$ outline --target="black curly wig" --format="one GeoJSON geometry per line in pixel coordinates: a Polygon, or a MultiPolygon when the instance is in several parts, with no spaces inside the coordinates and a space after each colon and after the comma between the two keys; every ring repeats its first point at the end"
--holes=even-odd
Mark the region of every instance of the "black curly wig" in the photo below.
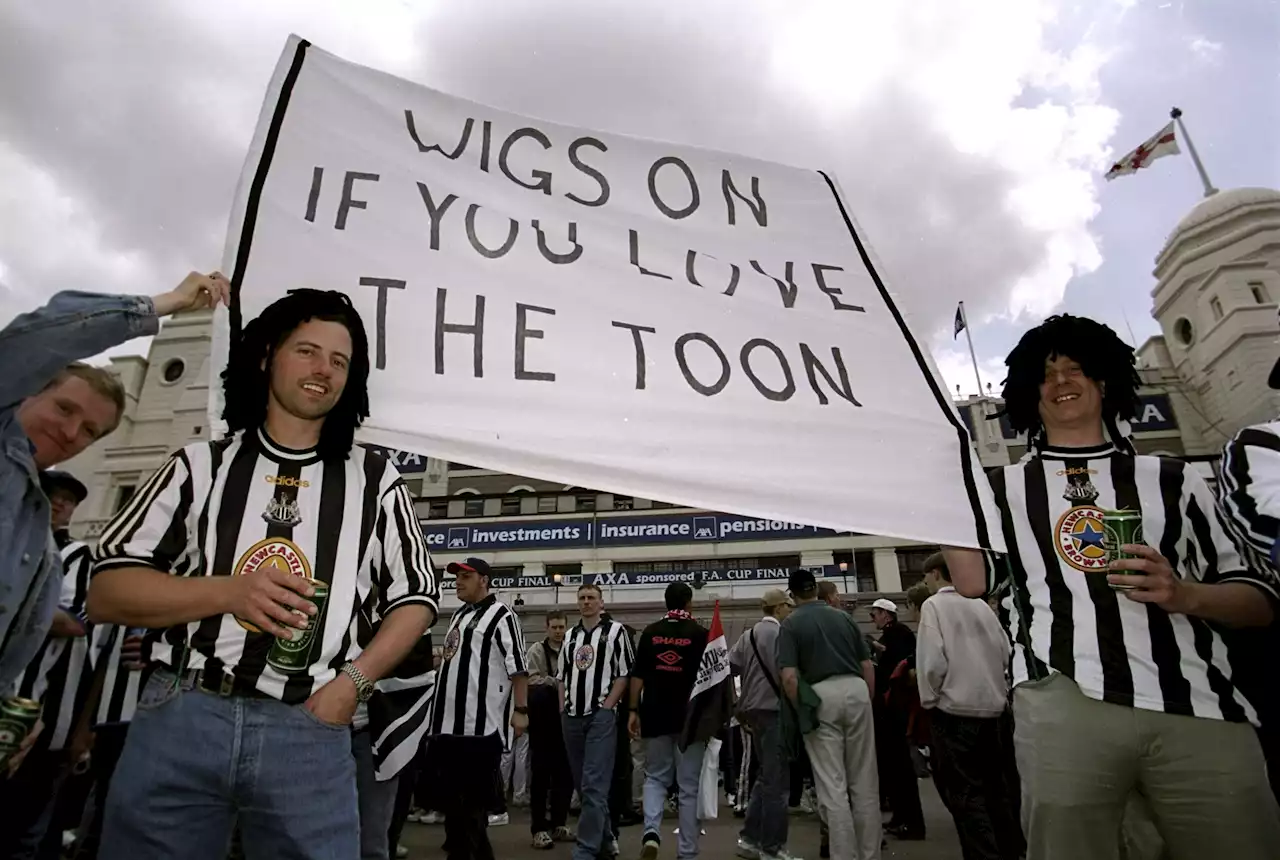
{"type": "Polygon", "coordinates": [[[1043,435],[1043,427],[1039,411],[1040,387],[1045,380],[1045,362],[1065,356],[1079,364],[1085,376],[1102,386],[1102,421],[1114,444],[1128,446],[1118,436],[1116,420],[1133,420],[1141,408],[1137,390],[1141,383],[1135,368],[1134,349],[1121,340],[1110,327],[1087,318],[1064,314],[1050,317],[1024,335],[1004,361],[1009,370],[1002,389],[1004,406],[999,415],[1005,415],[1016,432],[1025,433],[1032,444],[1039,444],[1043,435]]]}
{"type": "Polygon", "coordinates": [[[353,444],[355,431],[369,415],[368,379],[370,369],[367,337],[361,318],[346,295],[341,292],[297,289],[273,303],[246,325],[231,347],[228,365],[221,375],[225,402],[223,417],[231,432],[256,429],[265,422],[269,391],[269,372],[275,352],[294,330],[309,319],[340,323],[349,331],[353,349],[345,387],[339,400],[325,418],[319,442],[319,455],[326,460],[346,460],[353,444]]]}

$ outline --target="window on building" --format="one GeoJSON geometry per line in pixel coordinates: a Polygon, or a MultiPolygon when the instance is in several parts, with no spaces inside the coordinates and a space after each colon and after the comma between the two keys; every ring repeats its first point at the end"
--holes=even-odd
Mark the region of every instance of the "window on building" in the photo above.
{"type": "Polygon", "coordinates": [[[632,496],[613,495],[613,510],[628,511],[633,510],[634,506],[634,500],[632,496]]]}
{"type": "Polygon", "coordinates": [[[467,464],[455,462],[448,462],[448,471],[456,471],[477,470],[479,467],[472,466],[467,464]]]}
{"type": "Polygon", "coordinates": [[[557,563],[545,565],[546,576],[549,578],[559,575],[565,577],[580,575],[582,571],[582,567],[581,563],[557,563]]]}
{"type": "Polygon", "coordinates": [[[1267,304],[1269,300],[1264,284],[1260,282],[1250,282],[1249,286],[1254,302],[1258,304],[1267,304]]]}
{"type": "Polygon", "coordinates": [[[411,479],[406,479],[405,483],[412,497],[417,498],[421,496],[423,487],[423,478],[413,478],[411,479]]]}
{"type": "Polygon", "coordinates": [[[431,501],[428,506],[428,519],[443,519],[448,517],[448,500],[431,501]]]}
{"type": "Polygon", "coordinates": [[[557,511],[558,501],[557,496],[538,496],[537,512],[540,514],[554,513],[557,511]]]}
{"type": "Polygon", "coordinates": [[[117,486],[113,514],[119,512],[131,499],[136,491],[136,485],[132,484],[126,484],[117,486]]]}
{"type": "Polygon", "coordinates": [[[1210,298],[1209,304],[1213,318],[1216,321],[1222,319],[1224,315],[1223,308],[1219,298],[1215,296],[1210,298]]]}
{"type": "Polygon", "coordinates": [[[181,379],[185,371],[185,362],[180,358],[172,358],[164,364],[161,371],[164,384],[173,384],[181,379]]]}
{"type": "Polygon", "coordinates": [[[519,515],[520,511],[520,505],[521,501],[518,496],[507,496],[502,499],[500,513],[503,516],[512,516],[519,515]]]}
{"type": "Polygon", "coordinates": [[[904,591],[924,579],[924,562],[933,554],[939,550],[936,546],[931,548],[898,548],[897,553],[897,558],[902,586],[904,591]]]}
{"type": "Polygon", "coordinates": [[[575,512],[594,512],[596,509],[596,496],[593,494],[580,494],[575,496],[574,508],[575,512]]]}
{"type": "Polygon", "coordinates": [[[767,568],[790,569],[800,566],[800,558],[797,554],[788,556],[692,559],[626,562],[614,562],[614,571],[621,573],[642,573],[663,572],[742,570],[746,569],[767,568]]]}
{"type": "Polygon", "coordinates": [[[464,510],[464,517],[479,517],[484,516],[484,499],[478,498],[469,498],[465,501],[464,510]]]}

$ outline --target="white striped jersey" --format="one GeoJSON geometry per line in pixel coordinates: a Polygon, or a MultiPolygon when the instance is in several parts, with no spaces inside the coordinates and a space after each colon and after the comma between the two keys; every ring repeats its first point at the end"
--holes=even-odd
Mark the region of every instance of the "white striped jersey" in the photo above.
{"type": "MultiPolygon", "coordinates": [[[[66,638],[49,635],[25,672],[14,685],[13,693],[19,697],[41,701],[43,708],[42,718],[49,741],[49,750],[63,750],[70,739],[76,720],[86,703],[92,684],[89,636],[66,638]]],[[[91,566],[91,548],[84,543],[74,542],[61,547],[60,554],[64,571],[58,608],[82,620],[91,566]]]]}
{"type": "Polygon", "coordinates": [[[268,567],[323,581],[330,587],[325,611],[319,616],[306,670],[283,672],[265,663],[273,638],[232,615],[217,615],[165,630],[151,649],[152,660],[181,672],[184,668],[231,673],[260,692],[290,704],[300,704],[336,675],[343,662],[356,658],[371,639],[373,625],[393,609],[412,603],[438,607],[438,585],[409,491],[399,474],[384,456],[356,444],[345,460],[322,461],[314,450],[299,451],[282,448],[261,431],[236,433],[220,441],[194,443],[176,452],[140,489],[105,528],[96,552],[95,577],[118,566],[146,565],[178,576],[240,576],[268,567]]]}
{"type": "Polygon", "coordinates": [[[1108,554],[1103,545],[1102,511],[1121,508],[1141,512],[1142,542],[1160,551],[1178,575],[1210,583],[1243,581],[1277,596],[1275,582],[1247,569],[1220,519],[1212,495],[1203,480],[1182,460],[1122,454],[1109,444],[1087,449],[1046,449],[990,473],[1008,550],[1007,573],[1015,582],[1001,604],[1015,648],[1012,664],[1014,684],[1058,671],[1072,678],[1087,697],[1155,711],[1234,721],[1256,721],[1256,713],[1232,682],[1226,647],[1220,634],[1206,621],[1128,599],[1106,583],[1108,554]]]}
{"type": "Polygon", "coordinates": [[[381,781],[392,779],[404,769],[416,756],[428,732],[437,673],[433,669],[419,676],[407,678],[392,677],[382,679],[376,684],[378,693],[368,704],[370,729],[374,734],[372,749],[376,780],[381,781]]]}
{"type": "Polygon", "coordinates": [[[442,662],[437,671],[429,734],[480,737],[499,734],[506,748],[510,740],[510,721],[514,706],[511,677],[526,673],[524,638],[518,618],[510,608],[491,595],[476,603],[463,605],[453,615],[443,643],[442,662]]]}
{"type": "Polygon", "coordinates": [[[1246,547],[1252,567],[1269,570],[1274,574],[1280,567],[1280,471],[1280,421],[1244,428],[1224,447],[1219,485],[1219,497],[1225,513],[1227,526],[1241,546],[1246,547]]]}
{"type": "Polygon", "coordinates": [[[100,624],[95,627],[92,634],[91,651],[95,674],[103,677],[101,690],[93,718],[94,726],[132,722],[146,669],[126,669],[120,664],[124,641],[130,628],[113,624],[100,624]]]}
{"type": "Polygon", "coordinates": [[[623,624],[614,620],[602,618],[594,628],[586,629],[580,620],[567,634],[560,655],[559,678],[565,685],[565,715],[576,717],[588,715],[601,708],[616,680],[629,676],[634,662],[634,654],[629,636],[623,624]]]}

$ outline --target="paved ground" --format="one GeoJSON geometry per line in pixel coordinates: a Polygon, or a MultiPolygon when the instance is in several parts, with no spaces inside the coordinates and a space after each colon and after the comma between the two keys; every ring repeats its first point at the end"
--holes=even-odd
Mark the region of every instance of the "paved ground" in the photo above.
{"type": "MultiPolygon", "coordinates": [[[[900,842],[888,836],[889,846],[882,854],[888,860],[960,860],[961,856],[952,821],[941,802],[931,780],[921,780],[920,785],[929,838],[922,842],[900,842]]],[[[571,845],[561,845],[550,851],[536,851],[531,848],[527,813],[513,809],[511,825],[491,829],[490,836],[498,860],[510,860],[545,857],[549,860],[565,860],[571,855],[571,845]]],[[[701,855],[708,860],[728,860],[735,857],[734,850],[741,821],[724,814],[720,818],[706,823],[706,834],[701,841],[701,855]]],[[[444,860],[445,854],[439,849],[443,839],[443,828],[424,825],[406,824],[403,842],[409,848],[411,860],[444,860]]],[[[816,817],[792,816],[789,849],[803,860],[818,860],[819,829],[816,817]]],[[[640,829],[623,828],[621,860],[635,860],[639,853],[640,829]]],[[[667,838],[676,823],[668,818],[661,860],[674,859],[674,838],[667,838]]]]}

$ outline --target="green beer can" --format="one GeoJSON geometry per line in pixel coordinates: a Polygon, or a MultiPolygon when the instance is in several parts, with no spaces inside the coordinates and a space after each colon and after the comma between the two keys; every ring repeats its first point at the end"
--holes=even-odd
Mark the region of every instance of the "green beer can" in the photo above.
{"type": "Polygon", "coordinates": [[[40,703],[33,700],[16,697],[11,697],[0,701],[0,770],[4,767],[11,756],[15,754],[24,740],[38,722],[42,708],[40,703]]]}
{"type": "MultiPolygon", "coordinates": [[[[1108,561],[1140,557],[1120,550],[1123,545],[1144,544],[1141,512],[1130,510],[1109,510],[1103,512],[1103,545],[1108,554],[1108,561]]],[[[1114,590],[1132,590],[1135,586],[1125,585],[1110,585],[1114,590]]],[[[1119,573],[1128,573],[1126,570],[1119,573]]]]}
{"type": "Polygon", "coordinates": [[[275,638],[267,657],[267,664],[281,672],[289,673],[304,671],[309,667],[315,634],[320,620],[324,615],[329,593],[329,584],[313,579],[305,579],[315,591],[308,599],[316,606],[316,615],[308,617],[308,626],[304,629],[292,628],[290,638],[275,638]]]}

